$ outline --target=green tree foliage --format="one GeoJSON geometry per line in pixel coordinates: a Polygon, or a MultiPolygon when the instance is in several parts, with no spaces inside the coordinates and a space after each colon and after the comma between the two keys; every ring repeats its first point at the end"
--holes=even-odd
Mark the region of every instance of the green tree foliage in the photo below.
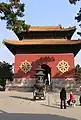
{"type": "MultiPolygon", "coordinates": [[[[81,7],[79,11],[79,13],[78,11],[76,18],[75,16],[75,20],[77,20],[77,23],[78,21],[80,28],[81,26],[81,7]]],[[[81,1],[81,0],[69,0],[70,3],[76,5],[76,2],[81,1]]],[[[77,34],[81,36],[81,32],[77,32],[77,34]]]]}
{"type": "Polygon", "coordinates": [[[79,0],[69,0],[70,3],[75,5],[77,1],[81,1],[79,0]]]}
{"type": "Polygon", "coordinates": [[[7,3],[1,2],[0,5],[0,19],[2,20],[6,20],[6,28],[15,32],[16,33],[18,33],[24,30],[27,30],[29,27],[29,25],[25,24],[25,21],[23,20],[18,19],[21,18],[24,16],[24,8],[25,4],[21,4],[20,1],[21,0],[9,0],[9,2],[7,3]]]}
{"type": "Polygon", "coordinates": [[[4,89],[6,82],[7,78],[10,82],[11,81],[13,80],[13,73],[12,68],[13,70],[13,65],[9,65],[11,64],[5,62],[5,61],[1,62],[0,63],[0,85],[3,86],[4,89]]]}
{"type": "Polygon", "coordinates": [[[81,83],[81,69],[80,65],[77,64],[75,68],[75,79],[77,83],[81,83]]]}

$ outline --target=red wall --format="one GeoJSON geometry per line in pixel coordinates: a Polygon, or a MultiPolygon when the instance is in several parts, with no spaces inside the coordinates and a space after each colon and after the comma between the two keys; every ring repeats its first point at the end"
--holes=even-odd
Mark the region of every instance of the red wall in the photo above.
{"type": "Polygon", "coordinates": [[[75,74],[74,69],[74,55],[70,53],[71,54],[16,54],[15,57],[15,65],[14,67],[15,77],[20,77],[18,78],[23,77],[21,78],[26,77],[28,78],[33,77],[34,71],[38,66],[40,64],[46,64],[50,66],[51,68],[51,72],[52,78],[73,78],[74,76],[74,72],[75,74]],[[22,61],[23,63],[26,59],[29,63],[30,61],[32,65],[32,68],[30,72],[26,73],[26,74],[21,71],[19,67],[21,64],[22,61]],[[63,73],[58,70],[56,66],[57,66],[57,64],[62,60],[63,60],[67,61],[70,67],[69,68],[67,72],[63,73]]]}

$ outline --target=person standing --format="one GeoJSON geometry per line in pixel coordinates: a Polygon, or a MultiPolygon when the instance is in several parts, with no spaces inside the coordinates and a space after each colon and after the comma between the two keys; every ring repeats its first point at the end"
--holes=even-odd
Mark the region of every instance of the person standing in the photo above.
{"type": "Polygon", "coordinates": [[[81,94],[79,99],[80,103],[80,107],[81,105],[81,94]]]}
{"type": "Polygon", "coordinates": [[[66,109],[66,91],[64,87],[63,87],[60,93],[60,98],[61,102],[60,106],[62,110],[64,105],[64,109],[66,109]]]}
{"type": "Polygon", "coordinates": [[[79,92],[80,90],[80,95],[79,99],[80,105],[81,107],[81,87],[80,85],[80,89],[79,92]]]}
{"type": "Polygon", "coordinates": [[[75,101],[75,97],[73,93],[72,92],[71,90],[70,95],[70,100],[71,102],[75,101]]]}
{"type": "Polygon", "coordinates": [[[75,104],[76,102],[75,97],[72,91],[71,91],[69,95],[70,97],[71,98],[67,101],[68,105],[72,106],[72,104],[75,108],[75,104]]]}

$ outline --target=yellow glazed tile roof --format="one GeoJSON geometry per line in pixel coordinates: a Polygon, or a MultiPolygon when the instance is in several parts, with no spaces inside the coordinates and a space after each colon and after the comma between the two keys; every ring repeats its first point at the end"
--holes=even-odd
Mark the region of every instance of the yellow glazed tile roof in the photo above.
{"type": "Polygon", "coordinates": [[[37,39],[33,40],[35,39],[30,40],[26,39],[28,40],[21,40],[23,41],[15,40],[6,40],[5,39],[4,44],[17,45],[50,45],[48,44],[55,45],[59,45],[63,44],[67,45],[68,43],[68,45],[75,44],[81,44],[81,40],[73,40],[59,39],[54,39],[48,40],[50,39],[45,39],[41,40],[43,39],[35,40],[37,39]]]}
{"type": "Polygon", "coordinates": [[[29,31],[57,31],[62,30],[60,31],[64,30],[62,31],[72,30],[76,29],[76,26],[65,28],[60,25],[56,26],[30,26],[28,30],[29,31]]]}

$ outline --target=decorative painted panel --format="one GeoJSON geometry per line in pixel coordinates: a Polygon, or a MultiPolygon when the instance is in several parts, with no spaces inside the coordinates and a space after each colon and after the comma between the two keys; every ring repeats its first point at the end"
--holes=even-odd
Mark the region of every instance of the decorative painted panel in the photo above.
{"type": "Polygon", "coordinates": [[[54,78],[73,78],[74,76],[75,71],[74,70],[74,55],[70,53],[70,54],[68,53],[66,54],[16,54],[15,57],[15,65],[14,67],[15,77],[30,78],[34,77],[35,71],[39,65],[46,64],[51,68],[51,77],[54,78]],[[25,65],[25,69],[23,70],[26,72],[22,72],[24,71],[20,69],[23,68],[18,66],[22,66],[21,63],[25,61],[26,60],[27,60],[25,65]]]}

